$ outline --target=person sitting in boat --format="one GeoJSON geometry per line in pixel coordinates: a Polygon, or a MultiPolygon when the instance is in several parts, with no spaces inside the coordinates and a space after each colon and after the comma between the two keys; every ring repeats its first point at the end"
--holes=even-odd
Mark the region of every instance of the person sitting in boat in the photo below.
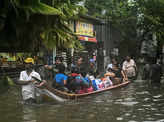
{"type": "Polygon", "coordinates": [[[54,76],[58,73],[59,69],[60,66],[63,65],[63,67],[67,67],[63,64],[63,57],[55,57],[55,62],[51,65],[45,65],[44,67],[49,70],[50,70],[52,74],[52,78],[54,78],[54,76]]]}
{"type": "Polygon", "coordinates": [[[72,72],[68,74],[67,84],[67,88],[68,88],[70,92],[74,92],[74,94],[76,90],[79,85],[77,84],[75,80],[76,76],[80,75],[79,74],[79,72],[77,68],[74,68],[70,71],[72,72]]]}
{"type": "Polygon", "coordinates": [[[68,78],[68,85],[67,85],[69,90],[76,93],[81,93],[94,91],[92,89],[92,85],[90,80],[87,76],[86,78],[86,72],[84,68],[79,72],[79,69],[78,68],[74,68],[68,78]]]}
{"type": "Polygon", "coordinates": [[[87,76],[87,74],[85,70],[82,70],[79,75],[75,78],[76,82],[80,83],[80,90],[78,90],[78,93],[83,94],[81,93],[85,93],[92,92],[93,91],[92,82],[91,81],[87,76]]]}
{"type": "Polygon", "coordinates": [[[130,56],[126,56],[126,59],[123,63],[123,64],[122,68],[125,73],[126,73],[127,77],[131,79],[135,79],[136,78],[136,74],[137,68],[135,61],[133,59],[132,60],[130,56]]]}
{"type": "Polygon", "coordinates": [[[58,73],[54,76],[54,80],[53,83],[54,81],[53,86],[54,87],[57,89],[64,91],[68,91],[68,89],[66,88],[68,76],[66,75],[65,74],[65,65],[64,67],[61,63],[61,65],[58,65],[58,73]]]}
{"type": "Polygon", "coordinates": [[[116,59],[114,58],[112,58],[111,61],[111,63],[107,65],[106,73],[107,71],[108,73],[108,69],[111,68],[112,69],[114,65],[118,65],[119,67],[119,64],[118,64],[116,59]]]}
{"type": "Polygon", "coordinates": [[[109,76],[113,83],[113,85],[121,83],[123,81],[124,81],[128,80],[126,75],[125,74],[123,70],[122,71],[120,67],[119,69],[119,66],[117,62],[116,63],[116,59],[115,62],[112,66],[112,68],[108,68],[108,71],[105,75],[105,77],[109,76]]]}

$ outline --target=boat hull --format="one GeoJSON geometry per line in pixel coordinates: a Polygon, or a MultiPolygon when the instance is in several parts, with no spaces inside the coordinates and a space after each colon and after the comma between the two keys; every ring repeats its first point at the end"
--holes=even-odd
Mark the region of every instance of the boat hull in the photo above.
{"type": "MultiPolygon", "coordinates": [[[[131,82],[129,81],[125,81],[127,82],[124,82],[120,84],[115,85],[105,88],[104,89],[91,92],[88,93],[78,94],[67,93],[53,88],[53,87],[47,85],[46,88],[51,94],[55,94],[54,95],[59,97],[63,99],[64,102],[66,98],[67,99],[76,99],[91,95],[92,95],[104,92],[110,90],[126,86],[131,82]]],[[[45,93],[44,98],[49,99],[55,99],[56,101],[56,97],[52,98],[52,97],[46,94],[45,93]]]]}

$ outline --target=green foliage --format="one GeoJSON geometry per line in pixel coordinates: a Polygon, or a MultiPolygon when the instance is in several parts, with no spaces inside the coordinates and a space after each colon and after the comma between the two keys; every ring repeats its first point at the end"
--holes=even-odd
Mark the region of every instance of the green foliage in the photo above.
{"type": "Polygon", "coordinates": [[[138,1],[138,3],[140,7],[140,11],[142,14],[139,25],[140,30],[143,30],[144,33],[150,33],[156,35],[157,45],[156,50],[157,54],[156,52],[156,58],[161,58],[162,50],[162,46],[164,43],[163,39],[164,35],[164,1],[162,0],[152,0],[146,1],[148,0],[144,0],[142,1],[138,1]]]}
{"type": "Polygon", "coordinates": [[[134,52],[133,50],[135,49],[135,53],[139,53],[141,47],[142,41],[146,41],[145,39],[149,40],[150,39],[145,37],[149,35],[147,34],[150,33],[156,34],[158,41],[162,40],[162,38],[164,35],[164,0],[87,0],[85,4],[85,5],[88,10],[88,14],[92,16],[95,16],[100,18],[107,19],[120,33],[121,31],[122,40],[120,40],[120,44],[117,45],[123,50],[127,50],[124,52],[134,52]],[[142,34],[137,32],[142,31],[142,34]]]}
{"type": "Polygon", "coordinates": [[[141,23],[142,24],[143,24],[147,25],[145,29],[150,30],[153,32],[161,31],[161,28],[163,31],[164,22],[163,24],[164,20],[164,2],[161,0],[155,0],[157,1],[152,0],[148,1],[144,0],[143,2],[139,2],[141,9],[142,14],[143,12],[143,17],[141,23]]]}
{"type": "Polygon", "coordinates": [[[38,3],[38,4],[35,5],[35,4],[31,6],[26,6],[22,8],[29,10],[27,9],[31,10],[31,12],[35,14],[35,13],[39,14],[37,13],[41,14],[48,15],[60,15],[61,13],[58,9],[54,8],[42,3],[38,3]]]}
{"type": "Polygon", "coordinates": [[[2,0],[0,5],[2,6],[0,9],[0,16],[5,17],[1,19],[0,20],[0,41],[3,42],[5,41],[4,45],[8,45],[8,47],[15,47],[22,46],[24,49],[24,45],[27,49],[32,50],[36,47],[33,46],[39,46],[36,44],[46,44],[45,46],[49,48],[51,48],[55,46],[60,47],[69,48],[81,48],[81,46],[77,39],[75,34],[71,31],[65,23],[67,21],[71,18],[76,17],[77,17],[79,13],[84,12],[85,12],[85,8],[81,5],[77,5],[76,2],[73,2],[70,0],[19,0],[2,0]]]}
{"type": "Polygon", "coordinates": [[[135,3],[129,3],[128,0],[120,1],[122,0],[87,0],[85,6],[86,4],[86,8],[88,8],[89,14],[95,16],[105,19],[105,20],[110,22],[115,29],[121,34],[121,40],[119,40],[119,42],[117,46],[119,47],[121,51],[119,52],[128,52],[136,48],[137,38],[137,4],[135,3]],[[124,47],[126,48],[121,48],[124,47]]]}

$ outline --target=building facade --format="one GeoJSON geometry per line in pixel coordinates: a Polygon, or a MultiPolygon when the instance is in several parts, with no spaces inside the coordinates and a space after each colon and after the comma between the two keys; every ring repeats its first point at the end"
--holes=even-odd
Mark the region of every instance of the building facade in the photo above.
{"type": "Polygon", "coordinates": [[[64,60],[64,61],[68,68],[72,65],[71,64],[76,62],[78,57],[83,57],[84,61],[84,63],[88,64],[90,58],[94,58],[96,61],[97,51],[97,46],[98,42],[96,38],[95,30],[94,25],[99,23],[98,22],[98,21],[86,16],[81,16],[80,19],[76,20],[70,20],[68,23],[68,25],[73,32],[77,35],[78,39],[84,48],[84,50],[80,51],[79,51],[72,49],[62,49],[54,48],[53,53],[53,57],[60,56],[62,56],[64,60]]]}
{"type": "Polygon", "coordinates": [[[76,20],[72,20],[69,22],[69,26],[72,30],[77,36],[81,43],[84,47],[84,50],[80,52],[76,51],[73,49],[55,49],[53,55],[53,57],[57,56],[61,56],[64,58],[64,62],[68,65],[68,67],[72,64],[70,63],[75,63],[75,62],[79,56],[85,57],[84,58],[84,62],[87,64],[90,58],[95,58],[98,70],[101,72],[103,72],[108,64],[110,63],[111,59],[111,57],[117,56],[119,55],[119,51],[117,47],[117,43],[119,42],[121,37],[119,31],[112,26],[110,22],[110,21],[101,20],[96,18],[93,18],[89,16],[81,16],[80,19],[76,20]]]}

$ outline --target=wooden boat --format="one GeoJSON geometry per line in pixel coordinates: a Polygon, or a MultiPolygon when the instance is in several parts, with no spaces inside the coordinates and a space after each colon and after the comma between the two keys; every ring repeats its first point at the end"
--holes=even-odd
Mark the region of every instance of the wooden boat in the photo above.
{"type": "MultiPolygon", "coordinates": [[[[105,88],[104,89],[91,92],[87,93],[79,94],[72,93],[68,93],[55,89],[52,87],[47,85],[46,87],[47,91],[51,93],[52,94],[53,94],[58,97],[65,99],[76,99],[91,95],[96,94],[110,90],[118,88],[125,86],[127,86],[130,82],[131,81],[128,81],[124,82],[120,84],[115,85],[105,88]]],[[[45,96],[44,94],[44,98],[51,97],[48,95],[45,96]]]]}

